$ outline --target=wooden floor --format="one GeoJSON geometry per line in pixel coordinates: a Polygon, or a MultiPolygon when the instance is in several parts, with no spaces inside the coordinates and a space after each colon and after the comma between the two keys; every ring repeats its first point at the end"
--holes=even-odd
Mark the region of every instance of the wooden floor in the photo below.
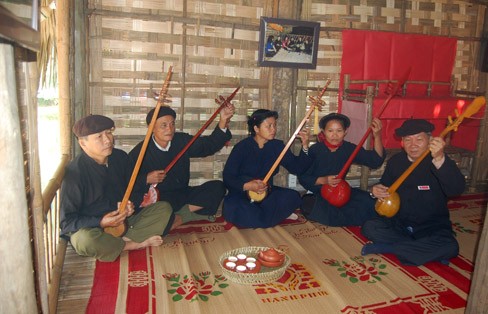
{"type": "Polygon", "coordinates": [[[93,258],[81,257],[76,254],[70,244],[68,244],[60,285],[60,289],[58,298],[57,313],[61,314],[66,313],[73,314],[84,313],[90,296],[93,279],[93,275],[95,267],[95,259],[93,258]]]}

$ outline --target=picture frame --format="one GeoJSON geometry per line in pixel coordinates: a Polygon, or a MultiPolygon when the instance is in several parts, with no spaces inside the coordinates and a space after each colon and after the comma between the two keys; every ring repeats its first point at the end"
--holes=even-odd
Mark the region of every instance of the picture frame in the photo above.
{"type": "Polygon", "coordinates": [[[316,68],[319,42],[320,23],[316,22],[265,17],[261,17],[260,22],[258,65],[265,67],[284,67],[312,69],[316,68]]]}

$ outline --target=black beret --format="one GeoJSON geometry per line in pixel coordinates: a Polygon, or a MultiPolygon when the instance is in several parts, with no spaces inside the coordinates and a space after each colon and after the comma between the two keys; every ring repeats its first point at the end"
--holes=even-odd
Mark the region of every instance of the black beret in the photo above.
{"type": "Polygon", "coordinates": [[[422,132],[426,132],[427,133],[433,131],[435,127],[434,126],[433,124],[423,119],[411,119],[404,121],[400,128],[395,129],[395,134],[400,137],[417,134],[422,132]]]}
{"type": "MultiPolygon", "coordinates": [[[[161,106],[157,116],[157,118],[159,118],[163,116],[170,115],[174,118],[176,118],[176,113],[173,109],[168,106],[161,106]]],[[[148,112],[148,113],[146,117],[146,121],[147,125],[149,125],[151,121],[155,111],[155,107],[148,112]]]]}
{"type": "Polygon", "coordinates": [[[86,136],[106,130],[111,129],[115,126],[113,120],[105,116],[101,115],[90,115],[77,121],[74,125],[72,129],[73,132],[78,138],[86,136]]]}
{"type": "Polygon", "coordinates": [[[321,118],[319,125],[320,129],[324,129],[327,123],[331,120],[338,120],[342,121],[345,129],[349,128],[350,124],[350,119],[346,116],[342,114],[338,113],[329,113],[329,114],[321,118]]]}

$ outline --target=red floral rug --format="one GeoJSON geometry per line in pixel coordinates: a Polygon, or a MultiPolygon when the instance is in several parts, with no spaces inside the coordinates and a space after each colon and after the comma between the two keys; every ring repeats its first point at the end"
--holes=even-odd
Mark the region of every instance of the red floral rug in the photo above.
{"type": "Polygon", "coordinates": [[[287,221],[275,228],[261,229],[239,229],[224,221],[221,217],[214,223],[196,223],[182,227],[166,237],[163,246],[122,254],[117,261],[110,263],[97,262],[93,287],[86,313],[304,313],[463,313],[469,291],[475,248],[482,226],[482,219],[486,210],[488,194],[460,196],[449,202],[453,224],[460,246],[460,255],[447,266],[439,263],[430,263],[420,267],[402,266],[395,257],[388,254],[361,256],[360,250],[365,241],[357,227],[351,228],[328,227],[310,222],[301,217],[296,221],[287,221]],[[219,257],[226,251],[245,246],[266,246],[279,248],[287,252],[292,262],[283,276],[275,282],[267,284],[245,285],[232,282],[225,277],[218,263],[219,257]]]}

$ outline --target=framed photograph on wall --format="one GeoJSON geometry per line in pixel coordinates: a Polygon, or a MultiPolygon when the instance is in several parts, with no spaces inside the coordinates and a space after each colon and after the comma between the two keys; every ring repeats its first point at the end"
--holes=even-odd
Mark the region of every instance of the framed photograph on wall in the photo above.
{"type": "Polygon", "coordinates": [[[268,67],[280,67],[307,68],[311,69],[316,68],[319,39],[320,23],[316,22],[262,17],[261,17],[260,24],[260,28],[258,65],[268,67]]]}

